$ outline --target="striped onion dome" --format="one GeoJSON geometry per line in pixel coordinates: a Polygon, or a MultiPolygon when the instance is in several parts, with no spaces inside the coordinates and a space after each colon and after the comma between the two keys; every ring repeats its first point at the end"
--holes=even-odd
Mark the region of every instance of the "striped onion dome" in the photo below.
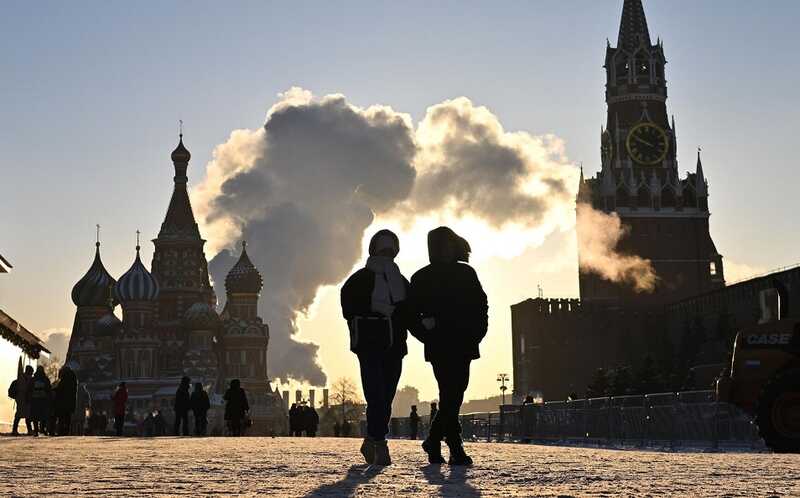
{"type": "Polygon", "coordinates": [[[136,249],[136,257],[132,266],[125,274],[121,276],[114,289],[114,292],[117,299],[121,303],[133,301],[151,301],[157,299],[159,292],[159,286],[157,281],[145,267],[141,261],[139,253],[140,248],[137,244],[136,249]]]}
{"type": "Polygon", "coordinates": [[[115,335],[122,330],[123,323],[111,312],[99,318],[95,324],[95,335],[102,336],[108,336],[115,335]]]}
{"type": "Polygon", "coordinates": [[[76,306],[104,306],[108,304],[109,298],[110,287],[114,286],[116,282],[107,271],[102,263],[99,250],[100,246],[100,242],[96,242],[96,253],[93,263],[87,272],[75,285],[72,290],[71,296],[73,301],[76,306]]]}
{"type": "Polygon", "coordinates": [[[188,308],[184,315],[185,324],[192,329],[201,329],[213,327],[219,322],[219,316],[213,308],[206,303],[198,302],[188,308]]]}
{"type": "Polygon", "coordinates": [[[241,255],[237,262],[229,272],[226,278],[225,283],[226,290],[229,294],[233,293],[252,294],[258,294],[263,286],[263,280],[260,274],[251,261],[246,251],[246,243],[243,242],[243,247],[241,255]]]}

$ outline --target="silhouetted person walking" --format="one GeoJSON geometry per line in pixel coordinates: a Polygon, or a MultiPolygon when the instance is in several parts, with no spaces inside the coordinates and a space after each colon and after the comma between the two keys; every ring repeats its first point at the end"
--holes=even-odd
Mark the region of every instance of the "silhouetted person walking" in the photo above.
{"type": "Polygon", "coordinates": [[[431,402],[430,407],[429,422],[429,426],[433,421],[438,413],[438,404],[435,402],[431,402]]]}
{"type": "Polygon", "coordinates": [[[208,422],[207,417],[207,413],[210,408],[210,401],[208,396],[203,387],[202,383],[196,382],[190,398],[190,406],[193,413],[195,426],[195,435],[199,436],[203,436],[206,434],[208,422]]]}
{"type": "Polygon", "coordinates": [[[419,428],[419,423],[420,417],[417,412],[417,408],[416,404],[411,406],[411,411],[409,415],[409,438],[416,441],[419,428]]]}
{"type": "Polygon", "coordinates": [[[341,291],[342,314],[348,323],[351,338],[350,349],[359,357],[362,385],[366,400],[367,436],[362,443],[361,452],[368,464],[391,465],[386,437],[391,414],[391,407],[401,373],[403,357],[407,354],[406,342],[409,313],[406,299],[410,285],[393,260],[399,252],[399,238],[390,230],[380,230],[372,238],[369,245],[369,257],[364,268],[357,271],[347,279],[341,291]]]}
{"type": "MultiPolygon", "coordinates": [[[[128,392],[125,382],[121,382],[116,389],[112,397],[112,399],[114,410],[114,422],[115,434],[118,436],[122,436],[124,427],[126,410],[126,406],[128,398],[128,392]]],[[[104,426],[102,430],[106,430],[104,426]]]]}
{"type": "Polygon", "coordinates": [[[183,425],[183,436],[189,436],[189,419],[188,415],[190,408],[190,395],[189,391],[191,381],[189,377],[183,376],[175,395],[174,406],[175,419],[174,422],[174,433],[176,436],[181,434],[180,430],[183,425]]]}
{"type": "Polygon", "coordinates": [[[410,288],[411,301],[414,311],[420,314],[422,326],[414,334],[423,337],[426,361],[431,363],[439,388],[439,411],[432,420],[429,434],[423,445],[431,463],[445,463],[441,453],[441,440],[445,439],[450,450],[450,465],[468,465],[473,462],[464,452],[458,415],[469,380],[470,362],[479,357],[479,344],[487,332],[488,318],[487,298],[474,270],[467,263],[470,250],[468,243],[447,227],[440,227],[428,233],[429,265],[421,269],[412,276],[410,288]]]}
{"type": "Polygon", "coordinates": [[[59,379],[55,387],[54,406],[54,411],[57,426],[56,431],[57,435],[62,436],[66,436],[70,434],[72,416],[75,411],[77,400],[77,377],[71,368],[65,365],[59,370],[59,379]]]}
{"type": "Polygon", "coordinates": [[[296,403],[292,403],[292,404],[289,410],[289,432],[290,436],[297,436],[298,431],[298,427],[299,409],[296,403]]]}
{"type": "Polygon", "coordinates": [[[16,407],[12,430],[12,435],[18,435],[18,426],[21,419],[24,417],[28,434],[33,434],[33,428],[31,414],[31,400],[33,377],[34,371],[32,366],[29,365],[25,367],[24,371],[13,383],[9,391],[16,403],[16,407]]]}
{"type": "Polygon", "coordinates": [[[225,419],[227,422],[231,436],[242,436],[243,422],[246,414],[249,410],[249,406],[245,391],[241,388],[239,379],[233,379],[223,398],[226,402],[225,411],[225,419]]]}
{"type": "Polygon", "coordinates": [[[52,398],[52,389],[50,381],[47,376],[42,365],[38,365],[33,376],[31,390],[31,409],[30,411],[33,424],[33,435],[36,436],[40,433],[47,434],[47,425],[51,410],[52,398]]]}
{"type": "Polygon", "coordinates": [[[306,434],[309,437],[315,437],[318,429],[319,423],[319,416],[317,412],[313,406],[309,405],[305,411],[304,422],[306,434]]]}

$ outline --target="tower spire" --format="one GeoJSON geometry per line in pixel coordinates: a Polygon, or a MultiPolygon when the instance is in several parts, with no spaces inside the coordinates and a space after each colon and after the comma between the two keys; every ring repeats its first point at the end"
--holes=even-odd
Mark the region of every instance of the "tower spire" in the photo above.
{"type": "Polygon", "coordinates": [[[697,154],[696,174],[695,181],[695,190],[698,195],[706,196],[707,192],[706,183],[703,170],[701,159],[701,152],[702,148],[698,147],[697,154]]]}
{"type": "Polygon", "coordinates": [[[635,49],[644,43],[649,47],[651,44],[651,40],[644,11],[641,0],[625,0],[623,6],[618,39],[618,48],[623,48],[627,50],[635,49]]]}

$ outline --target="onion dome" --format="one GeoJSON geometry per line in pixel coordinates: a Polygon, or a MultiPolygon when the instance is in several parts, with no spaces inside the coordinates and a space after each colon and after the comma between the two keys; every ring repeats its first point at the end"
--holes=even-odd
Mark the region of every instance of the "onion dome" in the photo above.
{"type": "Polygon", "coordinates": [[[122,330],[123,324],[113,313],[109,312],[109,313],[99,318],[95,324],[95,335],[102,336],[109,336],[118,334],[122,330]]]}
{"type": "Polygon", "coordinates": [[[182,142],[182,135],[181,133],[179,143],[175,150],[172,152],[171,157],[173,163],[188,163],[191,157],[191,153],[187,150],[182,142]]]}
{"type": "Polygon", "coordinates": [[[73,301],[76,306],[105,306],[108,304],[109,288],[115,285],[115,281],[107,271],[102,263],[99,250],[100,244],[97,241],[94,261],[87,273],[76,283],[72,290],[71,296],[73,301]]]}
{"type": "Polygon", "coordinates": [[[198,302],[189,307],[184,314],[184,319],[186,326],[193,330],[209,328],[216,326],[219,321],[219,316],[213,308],[207,304],[202,302],[198,302]]]}
{"type": "Polygon", "coordinates": [[[263,286],[263,281],[260,274],[251,261],[246,251],[246,242],[243,242],[242,252],[240,258],[227,275],[225,282],[226,291],[230,294],[258,294],[263,286]]]}
{"type": "Polygon", "coordinates": [[[140,246],[136,245],[136,257],[134,262],[130,269],[122,276],[121,276],[114,289],[115,296],[119,302],[142,301],[151,301],[157,299],[159,292],[159,286],[157,281],[142,263],[139,254],[140,246]]]}

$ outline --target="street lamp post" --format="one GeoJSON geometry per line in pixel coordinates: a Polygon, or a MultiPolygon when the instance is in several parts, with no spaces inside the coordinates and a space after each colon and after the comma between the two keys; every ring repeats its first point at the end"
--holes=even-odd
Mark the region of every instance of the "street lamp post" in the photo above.
{"type": "Polygon", "coordinates": [[[497,377],[497,382],[501,383],[500,388],[502,396],[502,405],[505,405],[505,391],[509,388],[506,386],[506,382],[508,379],[508,374],[503,373],[499,373],[497,377]]]}

